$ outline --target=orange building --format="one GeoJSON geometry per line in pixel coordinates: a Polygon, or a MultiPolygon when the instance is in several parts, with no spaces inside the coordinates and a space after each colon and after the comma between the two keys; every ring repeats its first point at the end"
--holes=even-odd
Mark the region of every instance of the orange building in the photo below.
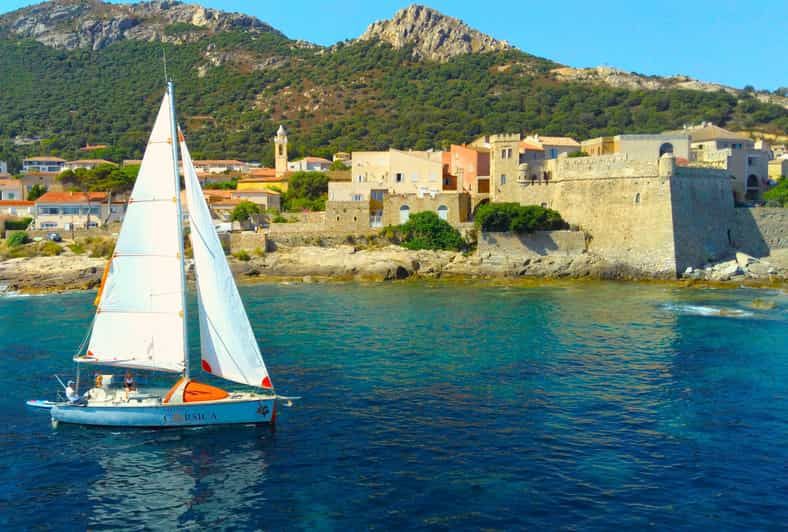
{"type": "Polygon", "coordinates": [[[451,144],[450,151],[444,152],[444,166],[449,177],[448,182],[450,187],[453,183],[453,188],[444,188],[444,190],[457,190],[475,193],[487,193],[489,189],[490,157],[489,151],[483,148],[472,148],[462,145],[451,144]]]}

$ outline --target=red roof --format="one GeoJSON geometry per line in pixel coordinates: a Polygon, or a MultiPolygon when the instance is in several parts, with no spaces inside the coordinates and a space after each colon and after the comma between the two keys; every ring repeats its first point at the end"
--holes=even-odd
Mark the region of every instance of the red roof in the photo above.
{"type": "Polygon", "coordinates": [[[89,201],[105,201],[107,196],[105,192],[91,192],[87,193],[79,192],[47,192],[36,201],[36,204],[45,203],[86,203],[89,201]]]}
{"type": "Polygon", "coordinates": [[[521,141],[519,145],[520,148],[525,150],[538,151],[544,151],[544,148],[536,144],[526,141],[521,141]]]}
{"type": "Polygon", "coordinates": [[[21,181],[14,179],[13,178],[9,179],[0,178],[0,187],[4,187],[8,186],[13,187],[21,187],[22,185],[21,181]]]}
{"type": "Polygon", "coordinates": [[[0,200],[0,207],[7,206],[34,206],[34,201],[19,200],[0,200]]]}
{"type": "Polygon", "coordinates": [[[254,168],[249,170],[249,175],[253,177],[276,177],[276,170],[272,168],[254,168]]]}
{"type": "Polygon", "coordinates": [[[101,164],[118,165],[111,161],[103,159],[81,159],[79,160],[68,161],[66,164],[72,165],[75,164],[101,164]]]}
{"type": "Polygon", "coordinates": [[[210,165],[245,165],[245,163],[241,161],[237,160],[193,160],[193,166],[210,165]]]}

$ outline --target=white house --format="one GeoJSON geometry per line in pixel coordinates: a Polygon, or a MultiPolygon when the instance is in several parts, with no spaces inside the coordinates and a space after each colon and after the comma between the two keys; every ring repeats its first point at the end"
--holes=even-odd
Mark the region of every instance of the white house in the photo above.
{"type": "Polygon", "coordinates": [[[49,173],[60,173],[64,168],[66,161],[62,158],[51,156],[39,156],[23,159],[22,168],[23,173],[36,173],[40,172],[49,173]]]}
{"type": "Polygon", "coordinates": [[[331,163],[328,159],[317,157],[313,157],[309,156],[295,161],[288,162],[288,171],[318,171],[323,172],[329,170],[331,163]]]}

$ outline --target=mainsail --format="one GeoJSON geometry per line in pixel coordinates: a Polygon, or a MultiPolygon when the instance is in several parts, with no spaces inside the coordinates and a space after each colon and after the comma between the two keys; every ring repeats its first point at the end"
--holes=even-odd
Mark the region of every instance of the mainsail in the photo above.
{"type": "Polygon", "coordinates": [[[129,202],[123,223],[100,296],[87,354],[78,361],[135,368],[183,372],[185,359],[183,294],[184,286],[180,250],[183,237],[178,218],[177,187],[171,128],[171,110],[169,95],[165,94],[153,128],[129,202]]]}
{"type": "Polygon", "coordinates": [[[272,384],[223,250],[215,229],[185,142],[181,136],[180,140],[181,156],[183,164],[190,224],[190,234],[196,271],[202,365],[203,370],[225,379],[249,385],[272,389],[272,384]]]}

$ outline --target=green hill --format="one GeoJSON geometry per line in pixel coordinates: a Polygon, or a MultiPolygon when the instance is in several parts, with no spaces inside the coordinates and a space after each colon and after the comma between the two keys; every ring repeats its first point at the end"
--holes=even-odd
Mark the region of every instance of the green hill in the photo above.
{"type": "Polygon", "coordinates": [[[16,168],[22,156],[46,152],[74,158],[80,145],[102,142],[112,147],[98,155],[116,160],[140,157],[164,87],[161,56],[166,50],[168,70],[176,82],[178,111],[195,158],[238,158],[272,163],[271,139],[280,122],[290,131],[291,157],[306,154],[330,156],[333,152],[393,147],[422,149],[469,141],[481,134],[508,131],[535,131],[547,135],[568,135],[580,138],[619,133],[656,132],[704,120],[735,129],[753,129],[778,133],[788,133],[788,109],[759,101],[754,93],[709,92],[693,90],[632,90],[582,82],[558,81],[551,70],[559,65],[514,49],[460,54],[439,62],[416,57],[413,44],[396,49],[376,39],[351,41],[327,49],[293,41],[274,30],[206,29],[180,22],[163,25],[162,42],[126,38],[94,47],[52,47],[8,30],[8,15],[0,19],[0,157],[16,168]],[[12,140],[17,137],[42,137],[41,143],[17,147],[12,140]]]}

